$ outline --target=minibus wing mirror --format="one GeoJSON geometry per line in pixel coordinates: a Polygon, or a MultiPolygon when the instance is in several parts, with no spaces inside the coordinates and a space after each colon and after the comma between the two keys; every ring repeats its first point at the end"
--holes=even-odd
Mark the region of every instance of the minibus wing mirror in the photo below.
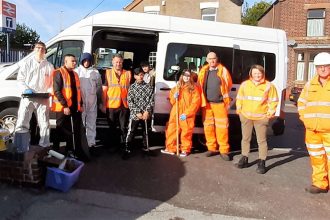
{"type": "Polygon", "coordinates": [[[176,82],[179,74],[180,68],[179,66],[173,65],[175,66],[171,66],[171,67],[168,71],[168,77],[170,77],[175,76],[175,78],[176,82]]]}

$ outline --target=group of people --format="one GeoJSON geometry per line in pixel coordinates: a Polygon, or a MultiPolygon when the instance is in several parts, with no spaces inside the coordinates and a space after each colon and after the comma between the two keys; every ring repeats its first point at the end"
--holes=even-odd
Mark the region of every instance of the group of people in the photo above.
{"type": "MultiPolygon", "coordinates": [[[[112,59],[112,68],[106,70],[105,79],[103,84],[99,73],[93,66],[93,58],[91,54],[85,52],[81,57],[81,64],[76,69],[76,57],[71,54],[64,55],[64,65],[56,70],[45,58],[46,47],[44,43],[39,42],[34,46],[35,57],[26,61],[19,71],[17,79],[23,94],[43,93],[48,92],[52,95],[50,108],[48,99],[34,97],[22,98],[19,109],[16,131],[28,129],[32,113],[36,113],[40,130],[40,137],[39,145],[43,147],[50,147],[49,134],[49,110],[56,112],[56,134],[54,138],[53,148],[58,149],[61,138],[65,137],[67,143],[66,148],[68,152],[74,150],[76,141],[81,143],[81,137],[85,136],[90,149],[95,147],[97,109],[100,108],[106,115],[109,126],[111,143],[122,150],[124,159],[128,159],[132,151],[132,142],[140,124],[143,129],[143,150],[149,152],[147,134],[154,103],[154,75],[150,73],[149,62],[142,62],[140,68],[136,69],[133,74],[135,80],[132,84],[132,75],[130,71],[123,69],[123,57],[119,54],[115,54],[112,59]]],[[[196,83],[195,73],[188,69],[183,70],[176,85],[169,93],[169,101],[172,105],[169,120],[166,126],[166,137],[165,148],[162,153],[186,157],[191,153],[192,145],[192,137],[196,113],[201,107],[207,150],[206,157],[218,155],[225,161],[231,160],[228,139],[228,113],[231,99],[229,95],[232,85],[231,75],[225,66],[220,63],[215,52],[209,52],[206,59],[207,64],[201,67],[196,83]]],[[[330,91],[328,82],[330,77],[330,53],[319,53],[314,60],[317,73],[313,79],[305,85],[298,102],[298,109],[300,116],[306,127],[306,143],[311,159],[313,171],[312,186],[307,189],[310,193],[323,193],[329,191],[330,150],[329,121],[330,91]]],[[[278,93],[275,86],[265,79],[265,69],[260,65],[253,65],[250,69],[248,78],[241,85],[236,96],[236,110],[241,122],[242,132],[242,148],[241,157],[235,165],[241,169],[247,167],[253,128],[257,137],[259,156],[256,172],[262,174],[266,173],[267,145],[266,131],[270,120],[274,117],[278,102],[278,93]]],[[[85,155],[89,153],[81,149],[80,155],[85,155]]]]}

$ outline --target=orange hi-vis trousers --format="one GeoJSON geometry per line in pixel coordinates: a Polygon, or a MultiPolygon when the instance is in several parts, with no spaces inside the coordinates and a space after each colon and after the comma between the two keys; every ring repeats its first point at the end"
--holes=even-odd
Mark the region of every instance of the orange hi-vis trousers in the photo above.
{"type": "Polygon", "coordinates": [[[202,114],[203,118],[204,130],[206,140],[206,144],[209,151],[220,151],[220,153],[228,153],[230,148],[228,141],[228,113],[224,103],[207,103],[205,107],[202,108],[202,114]]]}
{"type": "Polygon", "coordinates": [[[181,142],[179,149],[182,151],[180,152],[185,152],[189,153],[191,152],[192,144],[192,139],[194,124],[195,117],[191,118],[187,118],[187,119],[183,121],[179,120],[179,128],[177,128],[175,115],[174,117],[170,117],[170,119],[167,125],[166,132],[166,148],[169,152],[173,152],[174,154],[177,150],[176,144],[177,145],[176,129],[179,129],[179,139],[181,142]]]}
{"type": "Polygon", "coordinates": [[[330,154],[330,133],[318,132],[313,131],[309,130],[306,130],[306,145],[310,156],[312,168],[312,184],[317,187],[323,189],[327,189],[329,188],[330,154]]]}

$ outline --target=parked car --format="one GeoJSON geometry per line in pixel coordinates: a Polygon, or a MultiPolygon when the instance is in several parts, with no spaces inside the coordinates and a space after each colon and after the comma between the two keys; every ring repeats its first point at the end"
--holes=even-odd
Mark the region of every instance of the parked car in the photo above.
{"type": "Polygon", "coordinates": [[[298,81],[296,82],[295,82],[293,87],[291,89],[289,97],[289,100],[295,103],[296,105],[298,100],[298,99],[305,84],[306,83],[302,81],[298,81]]]}

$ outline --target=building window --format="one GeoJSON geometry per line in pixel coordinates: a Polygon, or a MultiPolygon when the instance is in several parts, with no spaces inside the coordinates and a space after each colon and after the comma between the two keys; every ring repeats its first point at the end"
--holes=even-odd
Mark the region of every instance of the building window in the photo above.
{"type": "Polygon", "coordinates": [[[144,9],[144,13],[152,14],[156,14],[156,15],[160,14],[160,6],[145,6],[144,9]]]}
{"type": "Polygon", "coordinates": [[[308,10],[307,17],[307,36],[312,36],[310,37],[317,36],[324,36],[324,30],[325,14],[325,10],[323,9],[315,9],[311,10],[308,10]]]}
{"type": "Polygon", "coordinates": [[[156,60],[156,52],[150,52],[149,55],[149,62],[151,67],[154,68],[155,68],[156,60]]]}
{"type": "Polygon", "coordinates": [[[202,20],[215,21],[216,21],[216,9],[214,8],[204,8],[206,9],[202,9],[202,20]]]}
{"type": "Polygon", "coordinates": [[[219,7],[219,2],[201,2],[200,5],[201,12],[202,18],[202,20],[216,21],[217,10],[219,7]]]}
{"type": "Polygon", "coordinates": [[[318,51],[306,51],[308,50],[301,52],[297,53],[297,61],[296,76],[296,80],[299,81],[308,81],[312,79],[315,76],[316,72],[314,61],[315,56],[320,52],[318,51]]]}
{"type": "Polygon", "coordinates": [[[305,67],[304,58],[304,53],[298,53],[297,56],[297,65],[296,76],[296,80],[298,80],[303,81],[304,79],[304,65],[305,67]]]}

